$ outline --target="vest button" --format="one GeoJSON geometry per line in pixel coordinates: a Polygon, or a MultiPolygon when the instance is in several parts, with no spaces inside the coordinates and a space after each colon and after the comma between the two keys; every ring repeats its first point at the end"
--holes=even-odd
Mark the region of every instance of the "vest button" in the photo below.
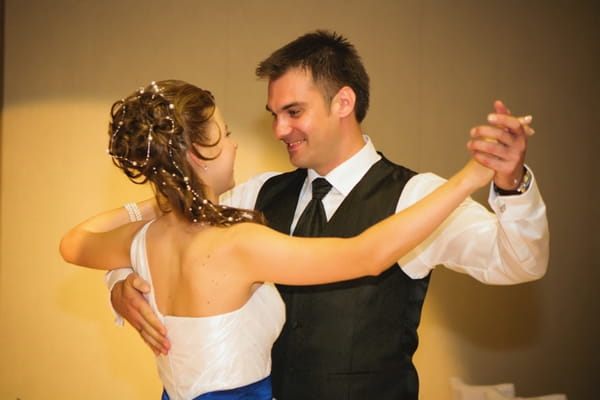
{"type": "Polygon", "coordinates": [[[297,322],[296,320],[292,322],[291,326],[293,329],[297,329],[300,325],[298,321],[297,322]]]}

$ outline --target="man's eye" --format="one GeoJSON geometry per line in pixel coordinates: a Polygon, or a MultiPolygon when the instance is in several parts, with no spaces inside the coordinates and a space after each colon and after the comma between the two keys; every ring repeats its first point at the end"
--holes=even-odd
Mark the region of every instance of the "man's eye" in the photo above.
{"type": "Polygon", "coordinates": [[[227,131],[226,134],[227,138],[228,137],[232,135],[232,132],[231,131],[227,131]]]}
{"type": "Polygon", "coordinates": [[[301,112],[301,110],[297,109],[292,109],[288,110],[289,115],[293,117],[298,116],[301,112]]]}

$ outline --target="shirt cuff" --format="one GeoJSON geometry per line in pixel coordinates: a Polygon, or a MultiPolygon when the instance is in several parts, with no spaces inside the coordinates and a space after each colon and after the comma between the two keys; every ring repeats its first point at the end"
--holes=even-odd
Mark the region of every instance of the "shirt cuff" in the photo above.
{"type": "Polygon", "coordinates": [[[492,185],[496,193],[503,196],[512,195],[519,195],[525,193],[531,184],[531,171],[525,165],[523,168],[524,172],[521,183],[516,189],[512,190],[508,190],[502,189],[497,186],[493,183],[492,185]]]}
{"type": "Polygon", "coordinates": [[[532,170],[528,167],[531,177],[531,181],[528,189],[521,194],[515,195],[501,195],[495,192],[492,182],[488,201],[492,209],[501,220],[508,221],[517,221],[528,217],[544,208],[543,201],[532,170]]]}

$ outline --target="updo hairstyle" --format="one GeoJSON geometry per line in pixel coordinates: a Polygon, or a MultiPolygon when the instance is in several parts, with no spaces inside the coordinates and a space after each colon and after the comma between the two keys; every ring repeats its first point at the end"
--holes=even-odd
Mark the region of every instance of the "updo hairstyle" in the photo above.
{"type": "Polygon", "coordinates": [[[210,142],[208,132],[209,123],[215,111],[216,105],[213,95],[208,91],[179,80],[166,80],[155,82],[114,103],[111,109],[111,120],[109,124],[109,152],[115,165],[122,170],[131,181],[137,184],[150,182],[162,211],[167,212],[174,211],[192,222],[202,222],[217,226],[226,226],[239,222],[263,222],[262,214],[251,210],[243,210],[214,204],[206,198],[205,185],[195,174],[186,157],[187,151],[192,151],[199,159],[210,160],[219,156],[209,158],[201,154],[192,144],[207,147],[214,147],[219,143],[224,132],[220,132],[216,141],[210,142]]]}

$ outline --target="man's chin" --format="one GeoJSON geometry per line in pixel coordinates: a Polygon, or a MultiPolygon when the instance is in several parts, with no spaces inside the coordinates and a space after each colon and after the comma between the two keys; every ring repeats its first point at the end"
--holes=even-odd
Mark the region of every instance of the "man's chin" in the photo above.
{"type": "Polygon", "coordinates": [[[309,168],[306,164],[306,162],[296,155],[290,154],[289,155],[289,160],[292,165],[297,168],[309,168]]]}

